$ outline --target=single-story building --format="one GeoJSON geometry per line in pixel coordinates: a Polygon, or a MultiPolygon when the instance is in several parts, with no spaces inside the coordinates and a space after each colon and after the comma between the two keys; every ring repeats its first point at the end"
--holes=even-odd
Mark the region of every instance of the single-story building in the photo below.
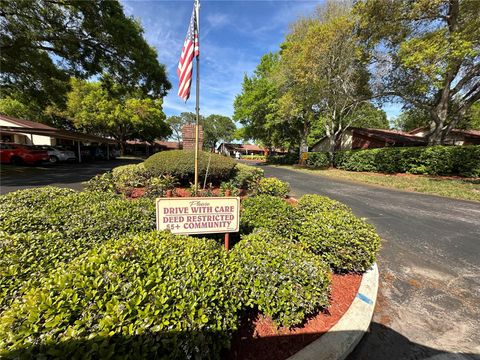
{"type": "MultiPolygon", "coordinates": [[[[344,150],[378,148],[390,146],[396,147],[415,146],[423,146],[427,145],[427,141],[423,138],[415,135],[395,130],[361,128],[356,128],[348,128],[337,142],[335,146],[335,150],[344,150]]],[[[329,139],[325,137],[321,139],[311,147],[310,151],[316,152],[323,151],[329,151],[329,139]]]]}
{"type": "Polygon", "coordinates": [[[221,143],[217,148],[217,152],[229,156],[234,156],[238,151],[242,155],[265,155],[265,149],[259,147],[259,146],[252,144],[241,144],[225,143],[221,143]]]}
{"type": "MultiPolygon", "coordinates": [[[[480,130],[470,130],[452,129],[448,135],[444,142],[445,145],[480,145],[480,130]]],[[[418,137],[425,137],[429,129],[425,127],[421,127],[413,130],[408,133],[418,137]]]]}
{"type": "Polygon", "coordinates": [[[41,123],[0,114],[0,140],[3,142],[12,142],[20,144],[32,145],[65,146],[70,147],[75,153],[81,163],[82,157],[81,145],[92,144],[105,145],[107,158],[110,158],[110,145],[116,144],[116,140],[78,132],[58,129],[41,123]]]}

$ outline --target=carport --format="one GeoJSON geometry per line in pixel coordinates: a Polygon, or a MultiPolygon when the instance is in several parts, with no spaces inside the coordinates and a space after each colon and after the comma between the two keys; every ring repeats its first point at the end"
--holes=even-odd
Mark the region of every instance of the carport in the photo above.
{"type": "Polygon", "coordinates": [[[11,137],[14,136],[28,136],[33,145],[44,145],[42,144],[34,144],[34,135],[48,137],[55,139],[61,139],[73,141],[77,149],[79,163],[82,162],[81,149],[81,142],[90,142],[102,144],[105,144],[107,149],[107,159],[110,159],[110,145],[118,143],[115,140],[88,134],[65,130],[62,130],[49,127],[41,128],[36,128],[20,126],[0,126],[0,136],[2,139],[7,136],[11,137]]]}

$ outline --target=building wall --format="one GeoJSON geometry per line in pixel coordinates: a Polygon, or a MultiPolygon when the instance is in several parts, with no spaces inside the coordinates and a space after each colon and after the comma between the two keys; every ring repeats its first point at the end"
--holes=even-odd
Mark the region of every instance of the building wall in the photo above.
{"type": "MultiPolygon", "coordinates": [[[[335,151],[336,150],[351,150],[352,148],[353,141],[352,130],[346,130],[342,136],[342,137],[339,143],[337,143],[335,151]]],[[[313,147],[312,147],[311,151],[314,152],[327,152],[330,150],[329,145],[329,140],[328,138],[324,138],[313,147]]]]}
{"type": "MultiPolygon", "coordinates": [[[[15,143],[31,145],[56,145],[56,139],[48,136],[38,135],[34,135],[26,133],[20,133],[14,135],[14,141],[15,143]]],[[[20,126],[12,122],[7,121],[0,118],[0,126],[19,127],[20,126]]]]}

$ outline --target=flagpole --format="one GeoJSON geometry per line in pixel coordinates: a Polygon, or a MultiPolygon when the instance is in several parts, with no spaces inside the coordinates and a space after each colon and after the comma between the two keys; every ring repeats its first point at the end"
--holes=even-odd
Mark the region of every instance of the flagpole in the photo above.
{"type": "MultiPolygon", "coordinates": [[[[198,161],[199,153],[199,116],[200,118],[199,110],[200,112],[199,103],[199,87],[200,83],[199,78],[199,54],[196,58],[196,116],[195,139],[195,177],[194,182],[195,192],[196,196],[198,192],[198,185],[199,165],[198,161]]],[[[198,43],[199,48],[199,37],[200,39],[199,30],[199,0],[195,0],[196,24],[197,29],[198,43]]]]}

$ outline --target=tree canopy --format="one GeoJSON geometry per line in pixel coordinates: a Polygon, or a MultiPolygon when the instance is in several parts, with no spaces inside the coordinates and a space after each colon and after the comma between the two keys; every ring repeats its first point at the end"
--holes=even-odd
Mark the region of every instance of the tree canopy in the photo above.
{"type": "Polygon", "coordinates": [[[115,82],[120,83],[125,87],[133,87],[142,92],[144,96],[163,97],[171,86],[166,75],[165,67],[158,62],[155,49],[149,46],[143,37],[143,30],[140,24],[132,18],[126,17],[118,1],[85,1],[20,0],[16,1],[4,1],[0,10],[1,25],[0,40],[0,65],[2,72],[0,79],[2,94],[9,95],[30,108],[44,110],[50,105],[64,110],[70,77],[89,78],[94,75],[109,74],[115,82]]]}
{"type": "Polygon", "coordinates": [[[389,1],[379,0],[365,0],[357,2],[355,8],[360,18],[359,29],[368,50],[373,77],[372,86],[375,96],[401,99],[409,108],[416,108],[428,114],[429,140],[431,144],[441,143],[451,129],[458,125],[467,114],[470,107],[480,99],[480,2],[476,0],[418,0],[413,2],[408,0],[389,1]]]}
{"type": "Polygon", "coordinates": [[[130,139],[137,139],[151,142],[156,139],[164,138],[171,134],[170,128],[165,121],[166,115],[162,112],[162,99],[156,99],[136,97],[132,94],[121,97],[114,96],[102,86],[102,82],[89,82],[72,78],[71,85],[72,90],[68,94],[66,114],[77,129],[100,135],[114,137],[123,148],[123,142],[130,139]]]}

